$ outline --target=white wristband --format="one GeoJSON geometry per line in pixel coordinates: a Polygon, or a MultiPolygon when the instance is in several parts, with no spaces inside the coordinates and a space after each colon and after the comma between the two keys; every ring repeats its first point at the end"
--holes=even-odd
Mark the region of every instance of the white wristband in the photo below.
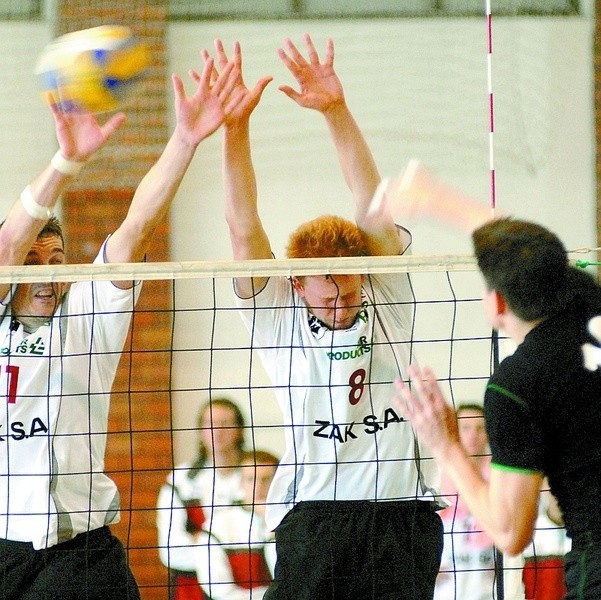
{"type": "Polygon", "coordinates": [[[54,215],[51,207],[42,206],[36,202],[33,196],[30,185],[29,185],[21,192],[20,199],[23,207],[29,216],[35,219],[42,220],[48,220],[54,215]]]}
{"type": "Polygon", "coordinates": [[[63,174],[71,176],[76,176],[86,163],[84,162],[74,161],[64,158],[59,150],[55,154],[51,160],[51,164],[54,169],[63,174]]]}

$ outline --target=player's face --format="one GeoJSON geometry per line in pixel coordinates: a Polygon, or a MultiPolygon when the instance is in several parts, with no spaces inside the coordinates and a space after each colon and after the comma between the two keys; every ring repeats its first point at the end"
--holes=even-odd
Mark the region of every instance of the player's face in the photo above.
{"type": "Polygon", "coordinates": [[[242,465],[241,474],[241,485],[245,503],[250,504],[264,505],[266,503],[267,495],[270,485],[276,470],[276,465],[256,465],[247,463],[242,465]]]}
{"type": "MultiPolygon", "coordinates": [[[[62,298],[65,288],[65,283],[57,283],[40,282],[29,284],[18,284],[12,304],[15,315],[19,320],[36,319],[42,318],[47,319],[53,315],[62,298]]],[[[29,251],[25,260],[25,265],[53,265],[65,263],[65,256],[62,239],[58,236],[52,235],[47,235],[38,238],[29,251]]]]}
{"type": "Polygon", "coordinates": [[[205,410],[202,420],[200,435],[205,446],[212,454],[229,451],[240,446],[242,432],[238,424],[235,412],[229,407],[216,404],[205,410]]]}
{"type": "Polygon", "coordinates": [[[475,456],[480,456],[487,453],[488,440],[485,428],[485,423],[483,415],[479,411],[473,410],[462,410],[458,417],[458,426],[460,439],[468,454],[475,456]]]}
{"type": "Polygon", "coordinates": [[[310,313],[331,329],[346,329],[352,326],[361,307],[362,275],[345,275],[323,276],[306,276],[301,280],[294,278],[294,285],[299,295],[304,301],[310,313]]]}

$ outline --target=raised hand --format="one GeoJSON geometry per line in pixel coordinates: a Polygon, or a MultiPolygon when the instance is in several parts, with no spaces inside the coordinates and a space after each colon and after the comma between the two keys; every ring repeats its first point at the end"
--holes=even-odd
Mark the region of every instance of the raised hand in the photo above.
{"type": "Polygon", "coordinates": [[[75,112],[63,113],[56,103],[51,103],[50,107],[54,119],[56,134],[61,153],[64,158],[75,161],[83,162],[106,143],[113,133],[127,119],[123,113],[117,113],[107,120],[104,124],[100,125],[95,115],[84,112],[75,112]]]}
{"type": "Polygon", "coordinates": [[[330,109],[338,105],[344,104],[344,95],[342,85],[333,67],[334,59],[334,46],[331,38],[326,39],[326,55],[325,62],[321,62],[310,35],[305,34],[304,39],[307,49],[309,61],[307,61],[289,38],[284,39],[288,51],[279,48],[278,55],[284,64],[292,74],[300,86],[300,91],[296,91],[292,87],[285,85],[279,86],[280,90],[302,107],[309,108],[322,112],[326,112],[330,109]]]}
{"type": "Polygon", "coordinates": [[[197,85],[195,92],[187,97],[181,78],[177,75],[172,76],[173,85],[175,96],[175,108],[177,124],[176,129],[178,134],[185,143],[195,146],[216,131],[226,118],[238,105],[243,98],[243,94],[238,88],[237,83],[239,76],[238,70],[234,62],[226,62],[220,74],[215,74],[213,58],[207,57],[201,75],[192,70],[188,72],[197,85]]]}
{"type": "MultiPolygon", "coordinates": [[[[242,61],[241,50],[239,42],[234,42],[232,61],[236,68],[236,78],[234,90],[239,97],[236,105],[225,119],[226,125],[233,125],[238,122],[247,121],[259,102],[266,87],[272,80],[272,76],[262,76],[252,89],[248,88],[244,81],[242,73],[242,61]]],[[[215,47],[217,55],[217,61],[219,69],[222,73],[229,61],[222,42],[220,39],[215,39],[215,47]]],[[[201,55],[205,63],[210,59],[209,53],[203,49],[201,55]]],[[[218,71],[214,68],[213,75],[213,79],[218,77],[218,71]]]]}
{"type": "MultiPolygon", "coordinates": [[[[396,219],[403,221],[419,218],[431,218],[451,225],[469,234],[495,216],[494,210],[480,202],[465,196],[438,180],[429,173],[418,160],[412,159],[398,176],[390,180],[385,193],[386,199],[391,212],[396,219]]],[[[372,208],[377,210],[377,205],[372,208]]]]}
{"type": "Polygon", "coordinates": [[[403,221],[420,217],[428,216],[428,206],[435,201],[437,190],[435,181],[424,168],[421,162],[416,159],[411,159],[397,177],[390,179],[385,194],[394,215],[403,221]]]}
{"type": "Polygon", "coordinates": [[[416,365],[410,365],[409,372],[412,387],[400,379],[395,382],[397,393],[394,401],[406,420],[410,421],[421,441],[429,447],[435,457],[442,455],[452,445],[461,445],[455,412],[445,399],[434,374],[430,368],[426,367],[422,371],[416,365]]]}

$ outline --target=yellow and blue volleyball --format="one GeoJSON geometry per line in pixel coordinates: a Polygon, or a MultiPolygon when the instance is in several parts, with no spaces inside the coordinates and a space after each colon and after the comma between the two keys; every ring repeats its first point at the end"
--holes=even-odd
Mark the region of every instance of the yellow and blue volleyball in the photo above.
{"type": "Polygon", "coordinates": [[[43,51],[38,61],[35,71],[41,86],[43,96],[50,102],[56,103],[63,112],[83,111],[97,113],[120,109],[138,86],[149,66],[150,54],[147,45],[134,35],[128,26],[99,26],[92,28],[66,34],[51,42],[43,51]]]}

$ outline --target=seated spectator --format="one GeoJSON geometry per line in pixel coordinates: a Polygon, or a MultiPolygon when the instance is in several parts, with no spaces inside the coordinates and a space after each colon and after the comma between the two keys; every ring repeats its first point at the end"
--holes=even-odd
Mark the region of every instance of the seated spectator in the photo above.
{"type": "Polygon", "coordinates": [[[239,501],[242,495],[240,480],[240,463],[244,450],[244,418],[238,406],[228,398],[214,398],[202,406],[198,418],[198,427],[200,431],[200,442],[198,454],[194,462],[181,464],[176,467],[160,490],[157,505],[157,524],[160,560],[169,570],[170,600],[204,600],[196,576],[196,567],[191,549],[195,544],[195,534],[210,526],[212,507],[230,506],[234,501],[239,501]]]}
{"type": "MultiPolygon", "coordinates": [[[[441,483],[441,493],[450,505],[439,513],[443,521],[445,534],[441,566],[435,589],[435,600],[493,600],[495,572],[494,567],[494,549],[492,541],[480,528],[450,480],[443,477],[441,483]]],[[[490,457],[488,447],[488,440],[485,428],[483,409],[479,404],[459,404],[456,410],[460,440],[479,468],[483,476],[487,479],[490,468],[490,457]]]]}
{"type": "Polygon", "coordinates": [[[272,580],[275,563],[275,544],[272,533],[267,530],[264,519],[267,494],[278,464],[278,459],[269,452],[258,450],[244,453],[241,464],[242,503],[229,507],[214,508],[210,530],[203,530],[197,537],[197,546],[195,552],[198,578],[205,595],[213,600],[261,600],[272,580]]]}

